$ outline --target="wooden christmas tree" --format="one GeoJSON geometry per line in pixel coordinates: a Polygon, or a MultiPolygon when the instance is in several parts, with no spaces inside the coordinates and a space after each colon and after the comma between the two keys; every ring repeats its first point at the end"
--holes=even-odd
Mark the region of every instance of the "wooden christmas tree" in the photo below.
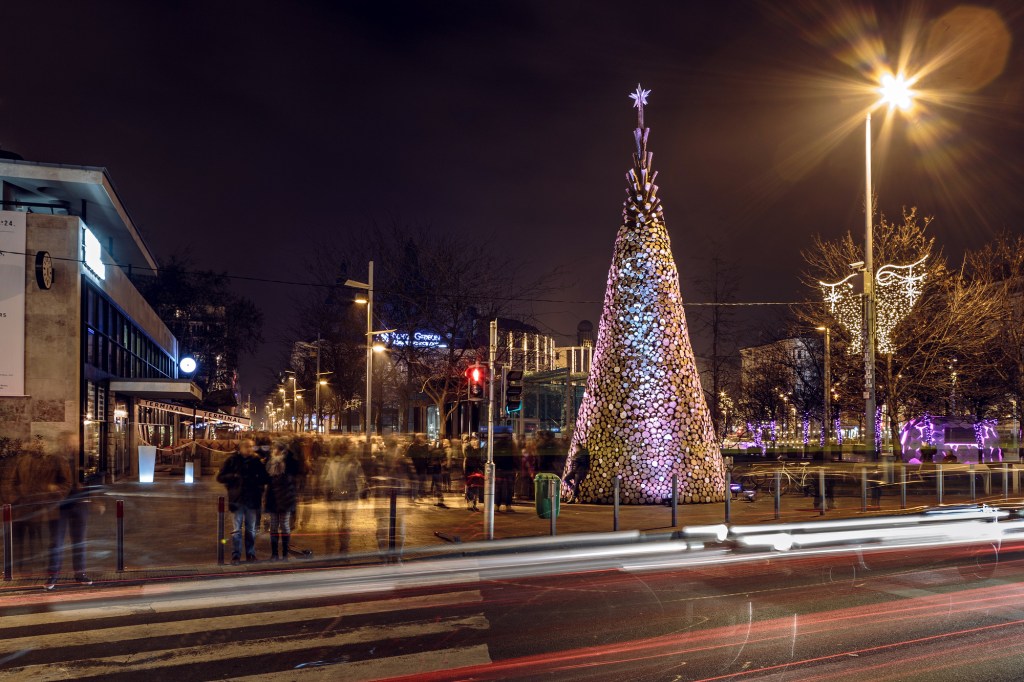
{"type": "Polygon", "coordinates": [[[589,450],[591,471],[579,490],[583,502],[611,502],[614,476],[621,476],[620,499],[623,504],[655,504],[671,497],[673,474],[678,474],[681,503],[722,502],[725,491],[723,464],[689,340],[678,277],[652,167],[652,154],[646,150],[649,132],[643,123],[643,107],[650,92],[639,87],[631,96],[638,111],[638,126],[634,133],[636,149],[633,167],[627,175],[627,196],[623,211],[623,223],[617,234],[592,365],[565,469],[568,475],[581,445],[589,450]]]}

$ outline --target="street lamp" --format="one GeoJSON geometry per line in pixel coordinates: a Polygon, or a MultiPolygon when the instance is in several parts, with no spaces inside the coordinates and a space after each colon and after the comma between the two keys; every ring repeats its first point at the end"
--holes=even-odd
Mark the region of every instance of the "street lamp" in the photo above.
{"type": "Polygon", "coordinates": [[[365,302],[367,307],[366,328],[366,384],[365,393],[366,397],[365,436],[365,451],[368,456],[372,449],[371,438],[372,408],[371,404],[372,392],[372,375],[373,353],[372,343],[373,339],[372,328],[374,267],[373,261],[368,262],[368,281],[364,283],[349,279],[345,281],[345,286],[366,291],[366,299],[357,299],[357,302],[365,302]]]}
{"type": "Polygon", "coordinates": [[[345,281],[344,286],[362,290],[366,292],[366,298],[358,298],[354,301],[361,304],[365,303],[367,307],[366,340],[366,415],[365,419],[366,429],[365,447],[367,455],[371,452],[372,397],[373,353],[384,351],[384,346],[374,342],[375,336],[390,333],[397,330],[389,330],[373,331],[374,265],[373,261],[368,262],[368,281],[364,283],[350,279],[345,281]]]}
{"type": "Polygon", "coordinates": [[[876,405],[875,350],[876,323],[875,316],[873,254],[873,221],[871,167],[872,163],[871,140],[871,111],[880,104],[888,104],[890,109],[897,108],[906,111],[912,106],[913,92],[910,88],[912,81],[908,81],[902,73],[882,75],[878,91],[882,98],[866,112],[865,137],[865,235],[864,286],[864,314],[865,416],[865,446],[874,451],[876,429],[875,416],[876,405]]]}
{"type": "Polygon", "coordinates": [[[824,387],[823,420],[822,425],[824,440],[824,444],[827,448],[829,434],[830,410],[830,328],[826,326],[820,326],[815,329],[824,332],[824,358],[823,377],[824,387]]]}

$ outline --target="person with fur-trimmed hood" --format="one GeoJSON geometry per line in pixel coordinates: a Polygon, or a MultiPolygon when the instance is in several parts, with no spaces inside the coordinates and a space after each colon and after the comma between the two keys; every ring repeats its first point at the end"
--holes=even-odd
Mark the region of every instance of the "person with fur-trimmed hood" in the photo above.
{"type": "Polygon", "coordinates": [[[288,559],[292,525],[298,499],[298,479],[304,471],[299,457],[283,440],[273,443],[270,458],[266,464],[266,472],[270,478],[266,493],[264,510],[270,517],[271,560],[288,559]]]}

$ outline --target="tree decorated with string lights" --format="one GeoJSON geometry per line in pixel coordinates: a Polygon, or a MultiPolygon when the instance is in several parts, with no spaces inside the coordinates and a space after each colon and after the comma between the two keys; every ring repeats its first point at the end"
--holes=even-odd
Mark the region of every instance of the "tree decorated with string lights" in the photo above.
{"type": "Polygon", "coordinates": [[[723,464],[690,343],[676,268],[647,144],[650,130],[643,125],[643,108],[650,91],[639,88],[630,96],[638,113],[633,167],[627,175],[627,196],[623,210],[623,221],[616,238],[592,365],[565,469],[571,471],[581,446],[589,450],[591,468],[579,491],[582,501],[611,502],[614,476],[621,479],[621,500],[627,504],[659,503],[672,494],[672,474],[678,475],[680,502],[699,503],[723,500],[725,488],[723,464]]]}
{"type": "MultiPolygon", "coordinates": [[[[902,221],[890,221],[882,214],[873,233],[875,259],[883,265],[876,269],[877,327],[877,358],[885,365],[877,372],[880,404],[885,403],[892,443],[899,443],[900,421],[927,410],[933,413],[952,413],[957,410],[950,390],[955,381],[953,364],[968,363],[974,365],[991,341],[993,330],[980,328],[977,321],[992,305],[980,287],[976,286],[964,265],[951,269],[934,239],[926,233],[932,218],[919,218],[915,208],[902,211],[902,221]]],[[[853,366],[859,362],[862,316],[859,292],[849,275],[851,264],[862,260],[862,250],[849,231],[839,239],[829,241],[815,235],[811,247],[801,252],[809,268],[802,279],[816,295],[818,304],[801,307],[796,315],[804,327],[828,327],[834,332],[833,367],[853,381],[863,380],[863,371],[853,366]]],[[[860,391],[847,386],[844,394],[856,401],[860,391]]]]}

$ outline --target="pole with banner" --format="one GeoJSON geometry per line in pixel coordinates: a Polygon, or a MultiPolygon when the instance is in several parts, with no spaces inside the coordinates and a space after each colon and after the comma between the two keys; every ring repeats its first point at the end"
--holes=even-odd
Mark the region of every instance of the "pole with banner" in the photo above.
{"type": "Polygon", "coordinates": [[[27,232],[26,213],[18,211],[0,211],[0,347],[3,351],[0,355],[0,396],[25,396],[25,296],[27,232]]]}

